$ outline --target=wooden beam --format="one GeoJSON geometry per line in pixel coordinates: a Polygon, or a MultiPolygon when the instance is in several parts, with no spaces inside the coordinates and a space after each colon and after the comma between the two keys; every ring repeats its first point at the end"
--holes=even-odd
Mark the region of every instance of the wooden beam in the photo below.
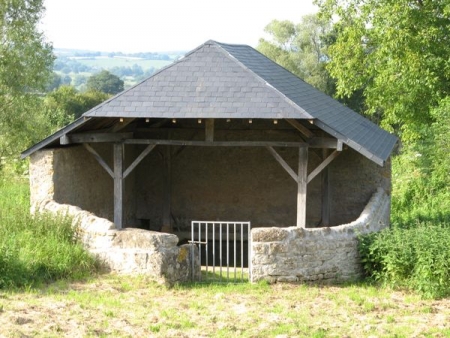
{"type": "Polygon", "coordinates": [[[327,157],[323,162],[308,175],[307,179],[307,183],[311,182],[315,177],[337,157],[340,153],[338,150],[335,150],[332,154],[327,157]]]}
{"type": "Polygon", "coordinates": [[[310,148],[332,149],[336,149],[340,146],[342,151],[342,142],[339,140],[334,138],[320,137],[314,137],[310,139],[306,142],[308,143],[310,148]]]}
{"type": "MultiPolygon", "coordinates": [[[[80,133],[78,134],[74,134],[66,135],[68,140],[65,144],[88,143],[114,143],[124,141],[124,140],[133,138],[133,133],[80,133]]],[[[64,140],[60,139],[60,143],[64,140]]]]}
{"type": "Polygon", "coordinates": [[[136,119],[134,118],[121,118],[121,119],[109,129],[109,131],[115,133],[123,129],[136,119]]]}
{"type": "Polygon", "coordinates": [[[124,198],[124,181],[123,174],[124,152],[124,144],[120,143],[115,143],[114,146],[114,223],[117,229],[122,229],[124,220],[124,207],[123,202],[124,198]]]}
{"type": "Polygon", "coordinates": [[[301,123],[294,119],[287,119],[285,120],[301,133],[308,139],[312,138],[316,135],[313,132],[301,124],[301,123]]]}
{"type": "Polygon", "coordinates": [[[148,145],[144,151],[138,156],[128,168],[124,171],[123,176],[124,179],[128,176],[143,159],[157,146],[155,145],[148,145]]]}
{"type": "MultiPolygon", "coordinates": [[[[321,215],[321,225],[327,227],[330,225],[330,198],[329,175],[329,168],[328,166],[322,171],[321,180],[321,198],[322,202],[321,215]]],[[[328,156],[328,150],[323,148],[322,155],[324,161],[328,156]]]]}
{"type": "Polygon", "coordinates": [[[268,146],[267,147],[268,150],[277,161],[286,171],[297,183],[298,180],[298,176],[285,161],[272,147],[268,146]]]}
{"type": "Polygon", "coordinates": [[[107,172],[113,179],[114,177],[114,173],[108,165],[103,159],[89,144],[85,143],[83,143],[84,148],[91,153],[98,162],[107,172]]]}
{"type": "Polygon", "coordinates": [[[126,144],[149,144],[162,145],[185,146],[202,146],[231,147],[268,147],[266,146],[275,147],[302,147],[307,146],[307,143],[297,142],[276,142],[254,141],[221,141],[217,142],[201,141],[177,140],[167,140],[145,139],[128,139],[123,142],[126,144]]]}
{"type": "Polygon", "coordinates": [[[298,178],[297,183],[298,183],[297,204],[297,227],[306,228],[306,214],[307,192],[307,180],[308,174],[307,176],[308,158],[308,147],[300,147],[299,150],[298,178]]]}
{"type": "Polygon", "coordinates": [[[209,142],[213,142],[214,138],[214,119],[206,119],[205,124],[205,141],[209,142]]]}

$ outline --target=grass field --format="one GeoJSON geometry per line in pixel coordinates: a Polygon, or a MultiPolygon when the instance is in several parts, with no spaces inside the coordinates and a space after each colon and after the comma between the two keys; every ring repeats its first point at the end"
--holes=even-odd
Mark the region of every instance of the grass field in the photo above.
{"type": "Polygon", "coordinates": [[[135,59],[125,58],[114,58],[104,57],[106,58],[79,59],[75,59],[79,62],[88,66],[106,69],[110,69],[114,67],[131,67],[135,64],[140,65],[144,71],[151,68],[159,69],[172,63],[174,61],[158,60],[135,59]]]}
{"type": "Polygon", "coordinates": [[[450,300],[422,300],[418,295],[365,285],[325,286],[314,286],[287,284],[185,285],[168,288],[154,283],[142,277],[103,275],[84,282],[70,283],[60,281],[41,288],[23,292],[0,291],[0,337],[249,337],[450,337],[450,300]]]}

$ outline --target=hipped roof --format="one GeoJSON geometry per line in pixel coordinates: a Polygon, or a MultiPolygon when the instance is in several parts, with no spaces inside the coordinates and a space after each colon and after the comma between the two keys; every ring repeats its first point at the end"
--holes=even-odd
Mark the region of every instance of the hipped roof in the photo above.
{"type": "Polygon", "coordinates": [[[159,71],[144,81],[104,102],[84,114],[81,118],[40,142],[22,153],[23,158],[38,150],[55,142],[61,136],[79,128],[93,119],[102,118],[199,118],[306,119],[311,120],[317,126],[381,166],[390,155],[397,141],[396,137],[347,107],[313,87],[249,46],[226,44],[210,40],[187,54],[183,58],[159,71]]]}

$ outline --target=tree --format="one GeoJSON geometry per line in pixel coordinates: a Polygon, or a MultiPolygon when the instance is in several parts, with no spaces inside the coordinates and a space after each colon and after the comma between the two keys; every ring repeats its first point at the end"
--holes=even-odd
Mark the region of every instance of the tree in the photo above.
{"type": "Polygon", "coordinates": [[[19,150],[28,145],[35,135],[41,136],[36,128],[40,125],[35,120],[36,109],[39,105],[39,99],[35,94],[43,91],[48,81],[54,58],[52,54],[52,49],[50,44],[46,42],[43,35],[37,28],[39,22],[43,12],[43,0],[22,0],[8,1],[2,0],[0,7],[0,35],[1,39],[0,52],[0,156],[17,154],[19,150]]]}
{"type": "Polygon", "coordinates": [[[61,76],[54,72],[50,75],[50,76],[47,82],[45,89],[46,92],[49,92],[54,90],[61,86],[62,79],[61,76]]]}
{"type": "Polygon", "coordinates": [[[102,70],[102,71],[90,77],[87,82],[87,90],[93,90],[100,91],[109,94],[116,94],[124,90],[124,81],[115,75],[111,73],[106,70],[102,70]]]}
{"type": "Polygon", "coordinates": [[[60,87],[56,90],[48,94],[47,95],[44,100],[45,106],[48,111],[58,111],[65,117],[61,118],[58,114],[58,124],[66,124],[81,116],[85,112],[109,98],[111,95],[97,91],[91,91],[80,93],[72,86],[65,85],[60,87]]]}
{"type": "Polygon", "coordinates": [[[381,117],[383,126],[400,134],[404,142],[420,138],[423,128],[434,120],[430,112],[442,99],[450,94],[450,18],[450,0],[398,0],[394,2],[389,0],[316,0],[320,7],[322,17],[329,20],[333,17],[337,21],[335,25],[339,33],[336,41],[329,49],[330,60],[328,69],[337,82],[337,94],[341,97],[348,97],[358,90],[363,92],[368,114],[377,114],[381,117]]]}
{"type": "Polygon", "coordinates": [[[265,32],[269,34],[271,40],[260,39],[257,49],[262,53],[315,87],[325,92],[331,96],[334,92],[334,83],[325,67],[329,58],[327,52],[328,46],[332,39],[334,32],[331,24],[315,15],[304,15],[300,23],[296,25],[289,21],[282,21],[274,20],[265,27],[265,32]]]}

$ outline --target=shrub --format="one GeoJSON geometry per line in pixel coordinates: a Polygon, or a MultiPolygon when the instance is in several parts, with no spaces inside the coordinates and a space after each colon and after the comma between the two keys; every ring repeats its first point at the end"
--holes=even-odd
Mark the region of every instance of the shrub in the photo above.
{"type": "Polygon", "coordinates": [[[410,227],[403,227],[397,226],[378,233],[371,234],[361,237],[359,248],[364,270],[370,279],[396,287],[403,287],[418,291],[426,298],[438,298],[450,295],[450,246],[450,224],[438,225],[431,223],[423,222],[410,227]]]}

